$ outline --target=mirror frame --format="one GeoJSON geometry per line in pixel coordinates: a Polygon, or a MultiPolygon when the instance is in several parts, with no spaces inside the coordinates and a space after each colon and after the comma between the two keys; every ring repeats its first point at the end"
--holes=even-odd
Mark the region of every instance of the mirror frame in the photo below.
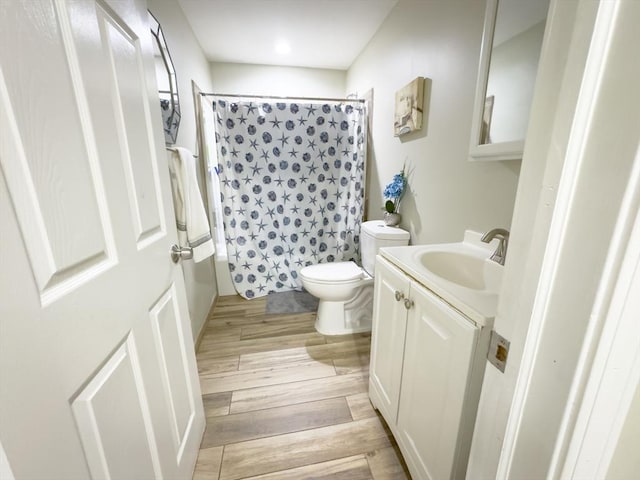
{"type": "Polygon", "coordinates": [[[174,65],[169,52],[161,25],[152,13],[148,10],[148,15],[150,30],[159,49],[166,69],[169,82],[169,91],[158,91],[160,98],[160,105],[162,116],[165,141],[166,145],[172,145],[176,143],[177,135],[181,118],[176,72],[174,65]],[[170,99],[162,98],[168,94],[170,99]]]}
{"type": "Polygon", "coordinates": [[[491,55],[499,0],[487,0],[481,49],[474,105],[469,151],[470,161],[522,160],[524,148],[524,140],[486,144],[479,144],[481,132],[491,55]]]}

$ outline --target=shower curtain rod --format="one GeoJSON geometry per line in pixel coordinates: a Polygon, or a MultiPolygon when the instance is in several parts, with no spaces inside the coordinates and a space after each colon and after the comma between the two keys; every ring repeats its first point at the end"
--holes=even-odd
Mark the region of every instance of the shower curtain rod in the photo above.
{"type": "Polygon", "coordinates": [[[286,97],[280,96],[258,95],[236,95],[230,94],[210,93],[200,92],[201,97],[202,96],[229,97],[234,98],[247,98],[264,99],[287,100],[319,101],[344,102],[360,102],[364,103],[366,101],[363,99],[335,98],[309,97],[286,97]]]}

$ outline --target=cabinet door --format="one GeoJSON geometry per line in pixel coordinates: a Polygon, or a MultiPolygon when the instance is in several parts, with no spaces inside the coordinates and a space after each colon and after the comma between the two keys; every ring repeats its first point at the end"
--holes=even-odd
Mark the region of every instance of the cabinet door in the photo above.
{"type": "Polygon", "coordinates": [[[404,363],[397,427],[398,433],[397,438],[414,479],[450,479],[456,452],[470,369],[475,348],[478,329],[468,320],[423,287],[411,283],[411,299],[413,303],[408,315],[404,363]]]}
{"type": "Polygon", "coordinates": [[[402,300],[409,295],[410,280],[402,273],[378,255],[376,266],[372,336],[369,395],[375,407],[379,410],[390,425],[395,425],[397,415],[403,360],[403,355],[406,327],[406,310],[402,300]],[[396,300],[396,291],[403,296],[400,300],[396,300]]]}

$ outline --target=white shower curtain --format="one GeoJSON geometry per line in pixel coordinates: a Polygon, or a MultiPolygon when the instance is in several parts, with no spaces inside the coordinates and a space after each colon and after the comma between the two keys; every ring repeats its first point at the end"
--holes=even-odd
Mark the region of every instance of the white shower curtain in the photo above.
{"type": "Polygon", "coordinates": [[[302,289],[297,271],[306,265],[347,260],[359,260],[359,235],[363,211],[366,116],[363,103],[302,103],[217,99],[213,104],[216,120],[216,137],[226,242],[232,279],[239,294],[246,298],[261,296],[271,292],[302,289]]]}

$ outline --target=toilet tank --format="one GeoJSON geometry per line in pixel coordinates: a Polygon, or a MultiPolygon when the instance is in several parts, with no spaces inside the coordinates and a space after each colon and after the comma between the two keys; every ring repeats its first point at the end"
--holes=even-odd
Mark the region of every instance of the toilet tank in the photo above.
{"type": "Polygon", "coordinates": [[[399,246],[408,245],[410,234],[406,231],[397,227],[386,226],[382,220],[374,220],[361,223],[361,255],[363,268],[372,276],[374,275],[375,263],[375,258],[378,252],[381,247],[399,246]]]}

